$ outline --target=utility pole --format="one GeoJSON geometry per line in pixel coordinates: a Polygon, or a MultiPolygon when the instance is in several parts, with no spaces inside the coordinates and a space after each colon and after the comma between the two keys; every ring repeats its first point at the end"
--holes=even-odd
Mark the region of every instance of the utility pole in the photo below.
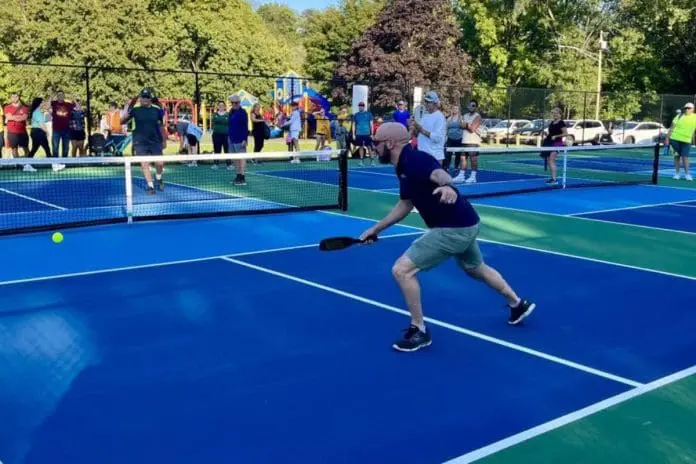
{"type": "Polygon", "coordinates": [[[599,41],[598,65],[597,84],[596,104],[595,115],[595,119],[599,121],[599,116],[601,101],[602,79],[602,68],[603,52],[607,47],[607,43],[604,37],[604,32],[600,30],[599,41]]]}

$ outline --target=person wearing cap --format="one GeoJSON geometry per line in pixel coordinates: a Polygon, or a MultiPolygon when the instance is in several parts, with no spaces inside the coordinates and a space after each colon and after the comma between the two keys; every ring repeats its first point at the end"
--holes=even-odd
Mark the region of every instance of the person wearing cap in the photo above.
{"type": "MultiPolygon", "coordinates": [[[[288,127],[288,134],[287,141],[289,150],[299,152],[300,148],[299,143],[300,133],[302,129],[302,118],[298,102],[294,101],[291,104],[291,112],[290,117],[286,123],[288,127]]],[[[300,157],[293,157],[290,163],[300,163],[300,157]]]]}
{"type": "Polygon", "coordinates": [[[690,151],[696,129],[696,115],[694,112],[694,103],[687,103],[684,107],[684,111],[673,119],[672,124],[666,137],[665,147],[671,147],[675,154],[674,162],[675,170],[675,174],[673,178],[676,180],[680,180],[680,157],[682,161],[685,173],[685,178],[688,182],[694,180],[690,173],[689,160],[690,151]]]}
{"type": "Polygon", "coordinates": [[[444,161],[444,151],[447,128],[446,119],[439,109],[440,99],[438,94],[434,91],[428,91],[424,97],[425,107],[426,112],[419,120],[411,119],[411,129],[417,137],[417,145],[419,150],[429,154],[442,164],[444,161]]]}
{"type": "Polygon", "coordinates": [[[431,269],[451,258],[470,276],[487,284],[506,299],[510,310],[509,324],[516,325],[532,313],[537,305],[519,297],[496,270],[484,262],[477,241],[480,220],[477,212],[452,184],[452,178],[430,154],[414,148],[410,145],[408,132],[400,123],[386,123],[376,132],[374,149],[381,163],[394,165],[400,187],[400,199],[390,213],[363,233],[360,238],[368,243],[372,243],[379,233],[406,218],[415,206],[429,229],[425,234],[415,241],[395,263],[391,272],[400,287],[411,315],[411,323],[404,336],[393,343],[393,348],[399,351],[414,351],[430,345],[432,341],[431,335],[424,322],[419,283],[416,274],[431,269]]]}
{"type": "Polygon", "coordinates": [[[371,150],[372,144],[372,135],[374,131],[374,127],[373,124],[374,118],[371,112],[367,110],[365,102],[359,102],[358,108],[358,112],[353,115],[353,125],[352,129],[353,143],[359,152],[360,160],[360,164],[362,165],[364,157],[368,154],[367,150],[371,150]]]}
{"type": "MultiPolygon", "coordinates": [[[[122,125],[134,120],[135,126],[133,132],[133,147],[135,156],[162,155],[166,147],[167,139],[164,123],[164,111],[153,103],[154,93],[148,88],[142,90],[139,96],[132,99],[126,110],[126,114],[121,120],[122,125]],[[139,98],[140,104],[135,106],[139,98]]],[[[142,162],[141,166],[147,183],[148,194],[156,194],[149,162],[142,162]]],[[[156,178],[159,190],[164,191],[163,171],[164,167],[162,162],[156,162],[156,178]]]]}
{"type": "MultiPolygon", "coordinates": [[[[229,99],[231,106],[228,121],[228,131],[229,143],[228,145],[230,153],[246,153],[249,134],[249,117],[246,111],[241,105],[241,98],[237,95],[231,95],[229,99]]],[[[246,159],[239,159],[234,161],[237,171],[233,184],[239,186],[246,185],[245,173],[246,159]]]]}
{"type": "Polygon", "coordinates": [[[408,128],[409,120],[411,116],[406,106],[406,102],[402,100],[397,103],[397,108],[392,115],[394,122],[401,123],[404,127],[408,128]]]}

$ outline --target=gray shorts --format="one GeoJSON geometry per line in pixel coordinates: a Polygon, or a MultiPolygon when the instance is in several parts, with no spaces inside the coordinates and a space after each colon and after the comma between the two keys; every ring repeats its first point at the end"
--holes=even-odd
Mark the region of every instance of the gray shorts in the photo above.
{"type": "Polygon", "coordinates": [[[473,270],[483,263],[483,258],[476,240],[479,232],[479,224],[470,227],[456,228],[437,228],[431,229],[413,243],[406,252],[406,256],[421,270],[428,270],[442,263],[451,257],[455,258],[458,265],[465,270],[473,270]]]}
{"type": "Polygon", "coordinates": [[[229,152],[232,153],[246,153],[247,151],[246,146],[242,143],[231,143],[230,141],[229,146],[229,152]]]}

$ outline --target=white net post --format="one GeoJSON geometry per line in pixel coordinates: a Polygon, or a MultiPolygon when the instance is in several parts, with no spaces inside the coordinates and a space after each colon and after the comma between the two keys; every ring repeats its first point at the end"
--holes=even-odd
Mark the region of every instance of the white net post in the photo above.
{"type": "Polygon", "coordinates": [[[126,205],[126,209],[127,221],[130,225],[133,220],[133,200],[132,177],[132,167],[130,159],[125,159],[125,183],[126,205]]]}
{"type": "Polygon", "coordinates": [[[563,152],[563,161],[562,182],[562,188],[566,189],[567,173],[567,168],[568,152],[568,148],[569,147],[565,146],[563,152]]]}

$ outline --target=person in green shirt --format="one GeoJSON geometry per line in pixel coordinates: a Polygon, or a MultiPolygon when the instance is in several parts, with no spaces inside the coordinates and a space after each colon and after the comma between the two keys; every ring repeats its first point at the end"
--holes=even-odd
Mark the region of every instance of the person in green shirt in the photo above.
{"type": "MultiPolygon", "coordinates": [[[[120,122],[125,124],[132,120],[134,121],[133,139],[134,155],[139,156],[146,155],[162,155],[166,146],[167,138],[164,125],[164,111],[153,103],[154,96],[151,90],[146,88],[142,90],[139,96],[140,105],[136,106],[137,97],[132,100],[127,109],[127,114],[120,122]]],[[[148,194],[155,194],[155,190],[149,162],[142,162],[141,166],[147,182],[147,188],[148,194]]],[[[164,191],[163,172],[163,163],[156,162],[156,177],[160,191],[164,191]]]]}
{"type": "Polygon", "coordinates": [[[683,112],[674,119],[667,135],[665,145],[671,147],[675,153],[675,172],[674,179],[680,180],[680,158],[682,161],[685,173],[685,178],[688,182],[693,180],[689,168],[689,156],[691,147],[696,129],[696,115],[694,112],[694,103],[687,103],[684,107],[683,112]]]}
{"type": "MultiPolygon", "coordinates": [[[[224,101],[219,101],[217,104],[217,108],[212,117],[212,137],[214,152],[216,154],[225,153],[229,153],[228,132],[228,126],[229,114],[224,101]]],[[[227,169],[232,170],[232,161],[227,159],[227,169]]],[[[216,169],[219,168],[217,159],[211,168],[216,169]]]]}

